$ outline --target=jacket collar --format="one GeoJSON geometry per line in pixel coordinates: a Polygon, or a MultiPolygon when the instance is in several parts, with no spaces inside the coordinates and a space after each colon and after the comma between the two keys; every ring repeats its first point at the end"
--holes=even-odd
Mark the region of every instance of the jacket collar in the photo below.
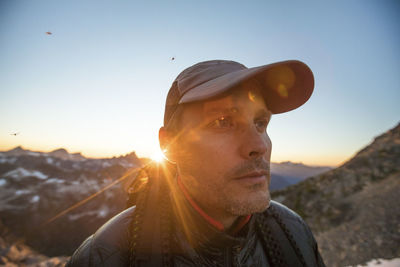
{"type": "Polygon", "coordinates": [[[184,186],[181,182],[179,176],[176,178],[175,190],[171,192],[171,198],[173,201],[173,209],[175,216],[177,219],[178,228],[182,229],[186,238],[193,247],[212,245],[213,247],[218,246],[243,246],[249,238],[254,232],[252,229],[254,226],[254,219],[251,215],[239,217],[237,221],[229,229],[225,229],[221,223],[210,216],[193,200],[184,186]]]}

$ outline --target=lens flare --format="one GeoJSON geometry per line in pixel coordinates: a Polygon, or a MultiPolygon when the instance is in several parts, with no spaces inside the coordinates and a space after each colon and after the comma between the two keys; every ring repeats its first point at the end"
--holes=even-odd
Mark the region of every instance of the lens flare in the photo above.
{"type": "Polygon", "coordinates": [[[154,153],[151,157],[152,160],[160,163],[164,161],[165,157],[165,156],[163,152],[166,152],[164,151],[158,150],[158,151],[154,153]]]}
{"type": "Polygon", "coordinates": [[[289,94],[288,91],[288,90],[284,84],[279,84],[277,88],[277,91],[279,95],[283,98],[287,98],[289,94]]]}
{"type": "Polygon", "coordinates": [[[250,90],[248,92],[248,97],[250,101],[255,102],[256,98],[256,93],[255,95],[254,91],[250,90]]]}

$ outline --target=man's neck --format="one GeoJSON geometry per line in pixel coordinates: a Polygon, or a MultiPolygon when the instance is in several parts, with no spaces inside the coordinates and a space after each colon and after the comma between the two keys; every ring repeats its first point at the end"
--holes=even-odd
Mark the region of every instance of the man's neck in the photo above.
{"type": "MultiPolygon", "coordinates": [[[[222,224],[225,230],[231,228],[231,227],[239,217],[231,214],[228,214],[224,211],[216,209],[209,208],[202,206],[199,204],[202,209],[211,217],[222,224]]],[[[196,203],[199,203],[196,201],[195,199],[196,203]]]]}
{"type": "Polygon", "coordinates": [[[185,198],[191,205],[205,220],[216,228],[221,231],[225,231],[225,230],[230,228],[239,217],[218,209],[206,207],[194,199],[182,182],[178,176],[178,186],[185,197],[185,198]]]}

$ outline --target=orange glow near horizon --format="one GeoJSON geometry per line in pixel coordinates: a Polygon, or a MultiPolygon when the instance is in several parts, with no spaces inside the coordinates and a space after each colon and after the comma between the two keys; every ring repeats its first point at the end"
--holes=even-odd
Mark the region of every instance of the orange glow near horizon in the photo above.
{"type": "MultiPolygon", "coordinates": [[[[93,158],[107,158],[123,156],[134,151],[139,158],[150,158],[155,161],[159,162],[163,161],[165,157],[158,145],[149,150],[143,151],[115,149],[76,149],[65,146],[50,146],[34,145],[30,146],[22,145],[8,145],[0,142],[0,151],[7,151],[13,149],[18,146],[20,146],[24,149],[33,151],[44,152],[50,152],[57,149],[64,148],[70,153],[81,153],[84,157],[93,158]]],[[[300,163],[311,166],[325,166],[338,167],[346,161],[350,159],[354,154],[339,153],[327,155],[291,155],[282,153],[278,155],[277,153],[272,153],[272,161],[277,163],[281,162],[290,161],[296,163],[300,163]]]]}

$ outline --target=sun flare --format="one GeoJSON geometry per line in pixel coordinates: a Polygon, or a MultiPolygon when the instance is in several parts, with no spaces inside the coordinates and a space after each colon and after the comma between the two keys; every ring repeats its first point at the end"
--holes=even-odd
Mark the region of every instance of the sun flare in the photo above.
{"type": "Polygon", "coordinates": [[[151,157],[152,160],[158,162],[162,162],[165,158],[165,157],[162,151],[160,150],[158,150],[158,151],[154,153],[151,157]]]}

